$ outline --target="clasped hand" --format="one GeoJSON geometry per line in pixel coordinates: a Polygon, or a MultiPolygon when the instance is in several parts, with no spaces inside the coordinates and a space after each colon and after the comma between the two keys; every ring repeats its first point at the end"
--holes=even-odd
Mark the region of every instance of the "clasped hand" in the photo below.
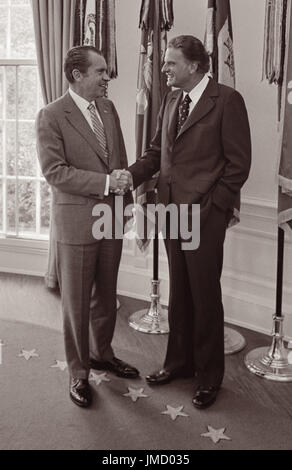
{"type": "Polygon", "coordinates": [[[116,169],[118,170],[113,170],[113,171],[110,176],[110,191],[118,195],[124,195],[128,190],[133,189],[133,183],[132,176],[130,172],[124,169],[116,169]]]}

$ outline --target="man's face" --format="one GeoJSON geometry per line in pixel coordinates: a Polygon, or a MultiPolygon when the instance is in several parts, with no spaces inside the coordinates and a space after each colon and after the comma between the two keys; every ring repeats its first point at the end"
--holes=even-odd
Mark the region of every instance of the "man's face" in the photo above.
{"type": "Polygon", "coordinates": [[[164,64],[162,70],[162,72],[166,73],[167,79],[167,85],[170,86],[184,89],[188,92],[188,88],[192,88],[194,77],[194,69],[195,65],[193,64],[185,58],[182,51],[178,48],[174,48],[170,47],[166,51],[164,64]]]}
{"type": "Polygon", "coordinates": [[[90,66],[85,74],[80,74],[79,86],[83,97],[90,101],[104,96],[106,92],[107,86],[108,81],[110,80],[107,74],[107,65],[105,60],[103,57],[92,51],[89,51],[89,56],[90,66]]]}

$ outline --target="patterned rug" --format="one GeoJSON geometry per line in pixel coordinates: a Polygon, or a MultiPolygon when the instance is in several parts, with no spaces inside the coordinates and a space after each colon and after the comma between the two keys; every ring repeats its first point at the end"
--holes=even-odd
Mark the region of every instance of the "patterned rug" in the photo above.
{"type": "MultiPolygon", "coordinates": [[[[253,404],[242,395],[233,391],[231,382],[225,381],[215,404],[209,409],[202,411],[195,409],[191,403],[193,384],[190,379],[178,380],[160,387],[150,388],[142,377],[136,380],[125,380],[110,374],[95,373],[91,378],[94,399],[91,408],[82,409],[72,403],[68,395],[68,372],[65,361],[62,334],[54,330],[38,326],[16,322],[0,320],[0,337],[4,345],[0,346],[2,364],[0,366],[1,399],[0,406],[0,450],[53,450],[57,449],[80,450],[187,450],[292,449],[291,422],[286,416],[278,416],[266,408],[253,404]]],[[[143,378],[153,367],[153,361],[132,350],[116,351],[120,358],[137,365],[143,378]]]]}

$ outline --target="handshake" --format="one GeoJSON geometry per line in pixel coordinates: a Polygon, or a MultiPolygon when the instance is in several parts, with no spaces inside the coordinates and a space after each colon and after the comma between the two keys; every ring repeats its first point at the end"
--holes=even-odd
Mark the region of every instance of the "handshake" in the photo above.
{"type": "Polygon", "coordinates": [[[130,172],[124,169],[115,169],[110,175],[110,192],[114,193],[118,195],[124,195],[127,191],[132,190],[133,190],[133,181],[132,176],[130,172]]]}

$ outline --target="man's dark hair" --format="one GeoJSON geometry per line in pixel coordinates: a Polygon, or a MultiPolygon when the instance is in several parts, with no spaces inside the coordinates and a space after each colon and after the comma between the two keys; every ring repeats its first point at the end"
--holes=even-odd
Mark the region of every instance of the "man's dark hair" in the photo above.
{"type": "Polygon", "coordinates": [[[74,78],[72,74],[73,70],[78,69],[81,73],[85,74],[90,66],[89,51],[93,51],[102,57],[102,53],[98,49],[93,46],[77,46],[70,49],[67,53],[64,63],[64,72],[68,81],[71,83],[74,83],[74,78]]]}
{"type": "Polygon", "coordinates": [[[193,36],[189,35],[182,35],[169,40],[168,47],[174,48],[181,49],[186,59],[192,62],[197,61],[199,66],[198,67],[198,71],[206,74],[209,70],[209,57],[207,52],[204,46],[200,40],[193,36]]]}

